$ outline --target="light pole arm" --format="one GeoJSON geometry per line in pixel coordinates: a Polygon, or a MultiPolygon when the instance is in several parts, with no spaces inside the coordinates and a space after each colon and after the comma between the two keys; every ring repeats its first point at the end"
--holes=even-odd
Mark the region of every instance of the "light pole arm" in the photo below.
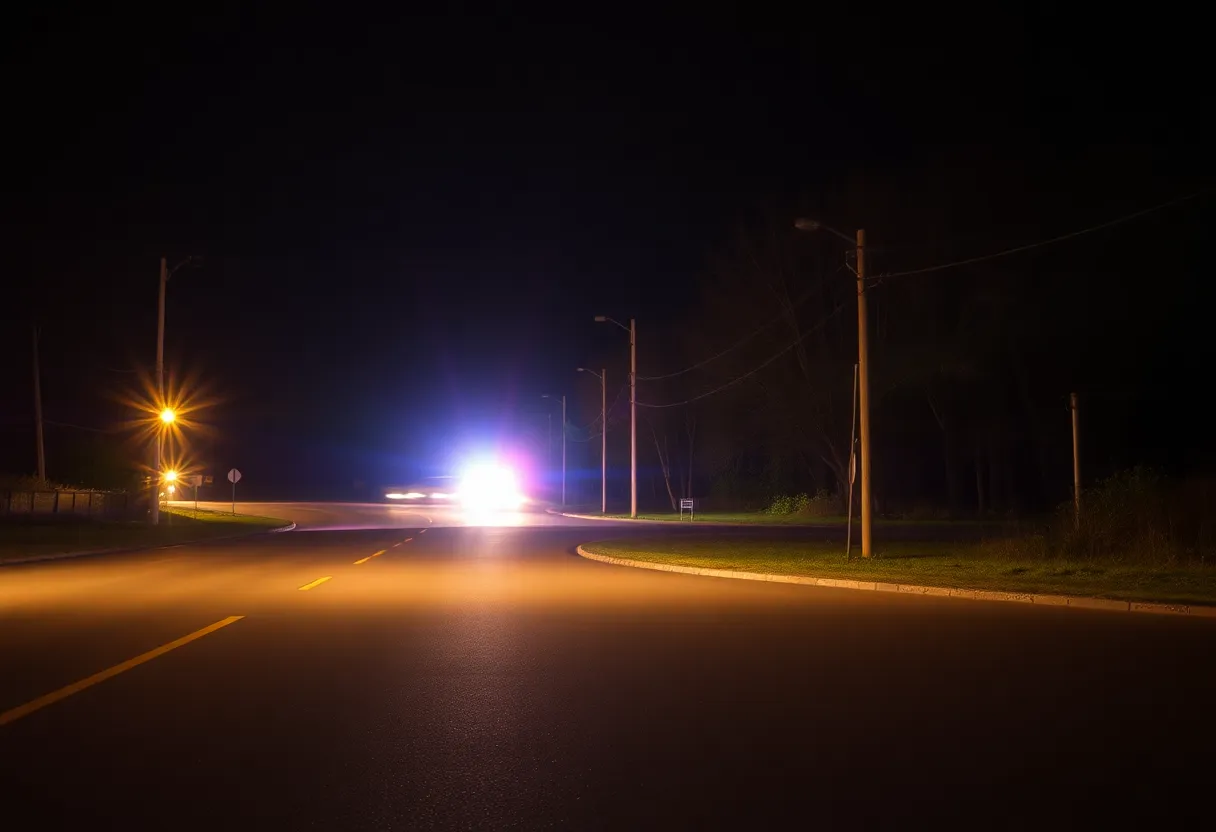
{"type": "Polygon", "coordinates": [[[627,326],[612,318],[607,316],[595,316],[595,322],[606,322],[614,324],[619,328],[627,332],[632,332],[629,326],[627,326]]]}
{"type": "Polygon", "coordinates": [[[813,219],[801,218],[795,221],[795,228],[804,231],[826,231],[835,235],[844,240],[851,245],[855,245],[856,241],[852,235],[847,234],[813,219]]]}

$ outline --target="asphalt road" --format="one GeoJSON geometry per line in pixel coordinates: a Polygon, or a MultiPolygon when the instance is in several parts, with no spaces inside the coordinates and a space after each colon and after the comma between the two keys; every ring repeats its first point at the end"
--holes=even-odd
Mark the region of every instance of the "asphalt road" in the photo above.
{"type": "Polygon", "coordinates": [[[1216,627],[1211,621],[974,602],[703,578],[614,567],[577,558],[573,546],[617,530],[540,514],[517,515],[496,528],[442,512],[419,517],[390,507],[279,504],[251,510],[297,521],[300,530],[248,540],[0,569],[0,800],[6,828],[243,829],[593,829],[935,826],[1071,828],[1098,820],[1166,822],[1206,808],[1216,757],[1216,627]]]}

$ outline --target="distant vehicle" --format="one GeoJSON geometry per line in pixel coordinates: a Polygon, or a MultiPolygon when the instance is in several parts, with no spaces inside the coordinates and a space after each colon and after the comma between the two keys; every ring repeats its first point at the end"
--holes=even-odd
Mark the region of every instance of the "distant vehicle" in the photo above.
{"type": "Polygon", "coordinates": [[[428,478],[408,485],[390,486],[385,489],[385,499],[391,502],[418,505],[454,505],[457,501],[458,481],[456,477],[445,476],[428,478]]]}
{"type": "Polygon", "coordinates": [[[458,477],[432,477],[408,486],[386,488],[385,499],[391,502],[409,505],[452,505],[463,509],[481,511],[519,510],[525,507],[529,501],[520,488],[516,475],[510,468],[499,465],[479,465],[470,468],[458,477]]]}

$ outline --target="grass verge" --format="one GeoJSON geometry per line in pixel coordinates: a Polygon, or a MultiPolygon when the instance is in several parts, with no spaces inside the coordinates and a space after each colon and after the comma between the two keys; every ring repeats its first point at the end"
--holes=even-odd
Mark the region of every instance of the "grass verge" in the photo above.
{"type": "Polygon", "coordinates": [[[141,548],[202,541],[209,539],[264,531],[288,525],[288,521],[260,516],[223,514],[218,512],[173,507],[162,512],[162,522],[155,527],[139,522],[108,522],[68,519],[32,518],[9,518],[0,524],[0,562],[31,557],[110,549],[141,548]]]}
{"type": "Polygon", "coordinates": [[[708,537],[673,540],[658,538],[602,541],[583,545],[589,552],[617,557],[695,567],[955,588],[1046,594],[1058,594],[1177,604],[1216,604],[1216,566],[1198,564],[1170,567],[1125,563],[1079,562],[1016,557],[980,543],[896,543],[883,546],[872,560],[844,559],[842,544],[798,541],[778,541],[741,538],[722,541],[708,537]]]}
{"type": "MultiPolygon", "coordinates": [[[[698,512],[692,522],[686,513],[683,517],[676,513],[638,513],[638,520],[681,522],[692,525],[699,523],[725,523],[747,525],[839,525],[844,526],[847,522],[846,516],[820,515],[806,513],[774,514],[763,512],[698,512]]],[[[944,519],[919,519],[875,518],[875,525],[888,526],[943,526],[966,525],[998,525],[998,521],[967,519],[948,520],[944,519]]],[[[631,519],[628,513],[610,514],[604,516],[611,519],[626,520],[631,519]]],[[[597,512],[580,512],[589,515],[599,516],[597,512]]],[[[858,517],[854,516],[854,524],[859,524],[858,517]]]]}

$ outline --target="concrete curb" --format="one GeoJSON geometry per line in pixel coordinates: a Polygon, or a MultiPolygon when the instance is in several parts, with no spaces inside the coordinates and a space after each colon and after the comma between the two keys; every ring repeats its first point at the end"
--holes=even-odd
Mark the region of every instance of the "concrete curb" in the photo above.
{"type": "Polygon", "coordinates": [[[0,568],[8,566],[24,565],[54,561],[106,555],[121,554],[172,548],[180,546],[233,540],[261,535],[288,532],[297,528],[294,522],[288,525],[271,529],[243,534],[201,539],[157,546],[147,546],[104,549],[40,555],[14,559],[0,559],[0,568]]]}
{"type": "MultiPolygon", "coordinates": [[[[701,520],[693,521],[637,519],[568,513],[552,511],[551,514],[572,519],[625,523],[639,525],[650,525],[689,528],[717,528],[721,527],[759,529],[844,529],[847,525],[844,520],[800,523],[753,523],[734,521],[709,521],[701,520]]],[[[898,521],[892,521],[892,525],[899,527],[898,521]]],[[[923,524],[910,524],[918,527],[923,524]]]]}
{"type": "Polygon", "coordinates": [[[614,522],[638,525],[648,525],[690,528],[736,527],[743,528],[782,528],[799,529],[812,528],[819,529],[843,527],[845,523],[783,523],[779,524],[749,523],[734,521],[694,521],[658,520],[643,518],[638,519],[557,512],[550,513],[570,519],[589,520],[612,523],[614,522]]]}
{"type": "Polygon", "coordinates": [[[843,589],[914,594],[982,601],[998,601],[1048,606],[1139,613],[1181,615],[1216,619],[1216,606],[1193,605],[1113,600],[1081,596],[1047,595],[985,590],[974,590],[841,579],[822,578],[684,566],[603,555],[587,551],[582,544],[575,548],[580,557],[615,565],[703,576],[807,585],[843,589]]]}

